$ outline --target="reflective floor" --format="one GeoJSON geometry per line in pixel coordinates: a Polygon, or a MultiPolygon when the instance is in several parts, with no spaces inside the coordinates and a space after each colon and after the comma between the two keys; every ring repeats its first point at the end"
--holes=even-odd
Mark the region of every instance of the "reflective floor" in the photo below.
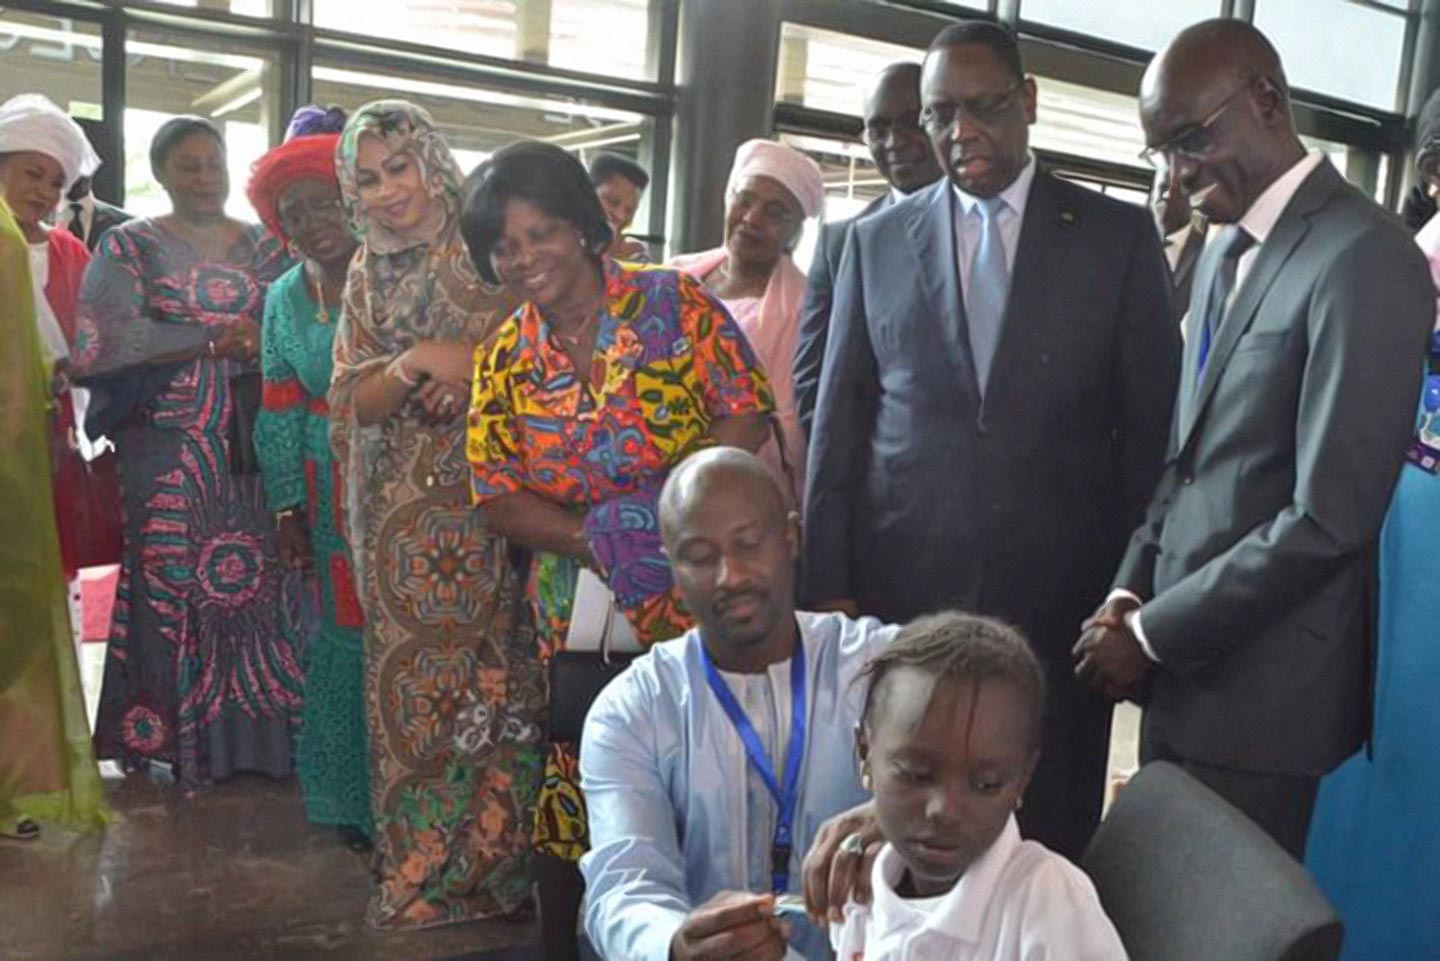
{"type": "MultiPolygon", "coordinates": [[[[113,764],[101,765],[118,819],[102,834],[74,837],[52,832],[30,844],[0,841],[0,961],[422,961],[538,961],[536,922],[486,922],[405,934],[379,934],[362,921],[370,882],[367,857],[343,848],[334,832],[305,824],[297,784],[243,775],[184,801],[172,785],[154,784],[144,775],[121,779],[113,764]]],[[[1111,748],[1110,791],[1134,769],[1139,711],[1124,704],[1117,709],[1111,748]]],[[[83,643],[76,647],[92,725],[103,671],[105,643],[83,643]]]]}
{"type": "Polygon", "coordinates": [[[404,934],[380,934],[366,927],[362,919],[369,885],[368,859],[341,846],[332,832],[305,825],[295,782],[280,784],[261,777],[239,777],[186,802],[170,786],[155,785],[141,776],[108,783],[119,818],[102,834],[80,837],[52,833],[28,844],[0,841],[0,959],[7,961],[263,961],[429,961],[433,959],[530,958],[530,951],[481,954],[531,942],[539,935],[534,922],[485,922],[404,934]]]}

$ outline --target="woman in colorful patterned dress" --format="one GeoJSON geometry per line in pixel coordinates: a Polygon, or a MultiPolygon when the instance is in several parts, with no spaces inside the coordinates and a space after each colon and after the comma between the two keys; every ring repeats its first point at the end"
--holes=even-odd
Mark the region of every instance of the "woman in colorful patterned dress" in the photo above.
{"type": "MultiPolygon", "coordinates": [[[[474,495],[498,530],[534,553],[527,587],[544,659],[564,647],[579,569],[591,566],[606,580],[642,644],[679,636],[691,623],[671,580],[668,562],[660,550],[657,498],[670,469],[702,445],[723,444],[756,450],[769,435],[774,399],[739,328],[699,283],[675,271],[624,266],[603,257],[611,232],[585,170],[574,157],[554,145],[524,142],[502,148],[470,178],[462,230],[480,276],[504,282],[523,304],[504,326],[491,350],[478,354],[467,444],[474,495]]],[[[556,748],[549,759],[535,841],[542,855],[575,862],[588,846],[583,801],[577,788],[574,752],[556,748]]],[[[557,903],[548,891],[557,866],[542,865],[542,906],[557,903]]]]}
{"type": "Polygon", "coordinates": [[[345,118],[307,108],[292,123],[292,138],[263,156],[253,168],[246,194],[271,234],[284,240],[305,259],[270,286],[263,320],[261,358],[264,387],[262,408],[256,422],[255,441],[269,506],[277,521],[280,561],[292,568],[313,568],[320,596],[320,622],[305,651],[305,700],[297,750],[297,768],[308,821],[338,827],[345,843],[354,850],[368,850],[371,830],[363,692],[361,615],[353,584],[349,552],[339,522],[338,468],[331,454],[328,402],[335,328],[349,262],[359,244],[347,229],[335,166],[335,153],[345,118]]]}
{"type": "Polygon", "coordinates": [[[460,175],[454,158],[426,112],[404,101],[382,101],[362,107],[347,124],[338,152],[338,173],[352,228],[363,244],[347,278],[331,393],[332,437],[346,490],[346,516],[365,621],[365,684],[378,884],[367,909],[370,923],[385,928],[414,927],[514,913],[528,902],[529,838],[542,768],[543,683],[506,543],[469,504],[463,420],[474,350],[492,335],[514,302],[481,282],[467,258],[458,232],[460,175]]]}
{"type": "Polygon", "coordinates": [[[107,233],[85,277],[74,357],[76,372],[93,390],[86,426],[91,436],[108,434],[117,444],[125,518],[125,546],[95,737],[98,757],[120,759],[127,770],[164,761],[188,790],[244,769],[284,778],[293,770],[292,739],[302,700],[297,645],[304,633],[302,585],[277,562],[275,533],[256,473],[242,473],[249,457],[231,439],[245,397],[232,386],[254,369],[265,289],[290,263],[281,246],[260,227],[232,220],[223,212],[229,189],[223,140],[217,128],[202,118],[179,117],[162,124],[150,147],[151,168],[173,203],[170,215],[129,221],[107,233]]]}

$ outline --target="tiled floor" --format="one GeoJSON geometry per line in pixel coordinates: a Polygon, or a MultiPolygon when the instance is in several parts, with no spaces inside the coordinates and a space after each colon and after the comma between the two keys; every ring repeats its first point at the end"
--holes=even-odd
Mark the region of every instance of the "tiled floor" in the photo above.
{"type": "MultiPolygon", "coordinates": [[[[419,961],[476,957],[479,953],[523,945],[538,937],[534,921],[474,923],[405,934],[378,934],[363,923],[369,883],[367,859],[342,847],[331,832],[306,826],[294,782],[279,784],[261,777],[239,777],[188,801],[142,776],[107,782],[118,819],[101,834],[76,838],[51,832],[35,843],[0,843],[0,957],[8,961],[419,961]]],[[[519,960],[531,952],[505,953],[519,960]]]]}

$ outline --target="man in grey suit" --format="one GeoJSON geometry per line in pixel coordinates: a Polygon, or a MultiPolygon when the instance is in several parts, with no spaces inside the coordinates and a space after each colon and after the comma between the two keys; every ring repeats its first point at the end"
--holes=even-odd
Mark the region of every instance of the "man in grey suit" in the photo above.
{"type": "Polygon", "coordinates": [[[1246,813],[1297,857],[1302,855],[1319,777],[1358,748],[1369,731],[1374,547],[1411,429],[1435,295],[1424,259],[1400,222],[1346,182],[1321,155],[1308,155],[1295,132],[1284,74],[1274,49],[1253,26],[1219,19],[1186,29],[1150,64],[1141,85],[1141,114],[1150,156],[1173,169],[1176,182],[1211,223],[1212,236],[1197,268],[1169,456],[1143,523],[1134,534],[1108,600],[1076,646],[1077,673],[1112,694],[1143,701],[1142,758],[1175,760],[1246,813]]]}
{"type": "Polygon", "coordinates": [[[891,189],[872,201],[854,217],[822,226],[807,280],[793,367],[793,388],[799,421],[808,438],[810,434],[831,313],[833,280],[838,268],[848,230],[853,223],[940,179],[943,174],[920,123],[920,65],[903,62],[889,65],[878,74],[867,91],[863,105],[864,139],[877,169],[891,189]]]}
{"type": "Polygon", "coordinates": [[[1156,230],[1147,211],[1061,180],[1041,168],[1028,150],[1028,127],[1035,119],[1036,86],[1024,73],[1014,35],[996,23],[972,21],[945,28],[926,55],[922,76],[922,116],[946,179],[852,225],[839,271],[811,444],[805,520],[804,595],[811,604],[903,621],[937,609],[959,608],[1002,618],[1023,627],[1051,671],[1051,695],[1042,758],[1020,816],[1022,830],[1066,854],[1078,855],[1099,816],[1111,706],[1071,677],[1069,651],[1079,622],[1103,599],[1129,533],[1140,518],[1162,462],[1179,363],[1179,331],[1168,315],[1168,282],[1156,230]]]}

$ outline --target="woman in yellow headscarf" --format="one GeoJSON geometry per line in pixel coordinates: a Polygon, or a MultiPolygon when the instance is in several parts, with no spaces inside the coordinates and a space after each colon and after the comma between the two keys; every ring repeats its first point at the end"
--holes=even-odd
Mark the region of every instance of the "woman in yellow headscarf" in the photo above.
{"type": "Polygon", "coordinates": [[[97,827],[104,822],[106,809],[91,747],[73,644],[51,492],[47,382],[34,316],[28,247],[9,208],[0,201],[0,452],[0,500],[18,521],[0,541],[0,839],[28,840],[38,836],[40,820],[75,828],[97,827]]]}

